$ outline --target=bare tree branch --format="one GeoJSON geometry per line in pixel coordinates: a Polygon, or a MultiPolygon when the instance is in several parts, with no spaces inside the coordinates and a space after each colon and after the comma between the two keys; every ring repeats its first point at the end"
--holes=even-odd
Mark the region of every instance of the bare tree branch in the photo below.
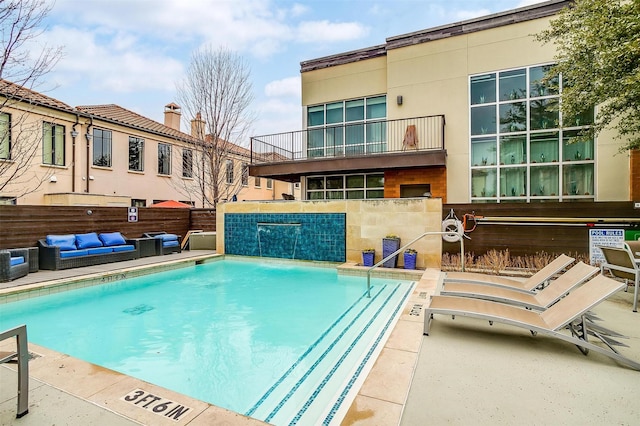
{"type": "Polygon", "coordinates": [[[37,46],[36,40],[43,30],[43,23],[51,8],[44,0],[0,0],[0,43],[2,47],[2,55],[0,59],[0,191],[13,197],[18,198],[37,190],[50,173],[47,169],[36,171],[31,167],[40,150],[42,138],[42,124],[29,119],[31,111],[20,107],[20,103],[32,104],[37,93],[30,91],[39,84],[43,76],[50,72],[62,55],[62,47],[37,46]]]}
{"type": "Polygon", "coordinates": [[[241,162],[237,157],[242,155],[239,151],[247,138],[250,127],[254,120],[250,107],[253,97],[249,66],[239,55],[224,48],[214,49],[209,46],[196,51],[193,55],[185,79],[177,84],[178,101],[188,117],[195,118],[199,124],[191,134],[202,142],[200,146],[194,153],[193,164],[194,171],[193,177],[197,182],[204,207],[214,206],[221,200],[230,199],[239,192],[242,185],[241,178],[242,173],[237,164],[241,162]],[[228,178],[227,161],[231,161],[235,164],[233,178],[228,178]]]}

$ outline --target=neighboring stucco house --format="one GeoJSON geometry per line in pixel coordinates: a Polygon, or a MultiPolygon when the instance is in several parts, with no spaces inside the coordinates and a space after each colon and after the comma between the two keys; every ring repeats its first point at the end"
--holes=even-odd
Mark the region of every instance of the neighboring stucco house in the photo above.
{"type": "Polygon", "coordinates": [[[553,44],[542,45],[534,38],[561,9],[571,4],[569,0],[552,0],[546,2],[452,24],[387,38],[385,44],[302,62],[301,71],[304,130],[251,138],[252,153],[263,156],[252,161],[249,174],[301,183],[303,199],[387,198],[425,196],[441,197],[445,203],[567,201],[627,201],[640,198],[640,154],[636,152],[617,154],[623,143],[610,132],[604,132],[594,142],[569,144],[567,139],[593,120],[594,110],[588,110],[580,117],[561,117],[558,106],[564,81],[558,76],[559,92],[542,82],[556,53],[553,44]],[[267,152],[274,152],[278,157],[265,161],[267,152]]]}
{"type": "MultiPolygon", "coordinates": [[[[176,200],[198,207],[212,207],[201,200],[201,192],[195,189],[199,182],[194,175],[200,169],[194,162],[198,160],[202,142],[191,135],[180,131],[181,114],[179,106],[173,103],[165,106],[165,124],[159,123],[116,105],[97,105],[72,107],[60,101],[6,81],[0,81],[0,181],[7,184],[0,188],[0,202],[7,204],[59,205],[148,206],[160,201],[176,200]]],[[[282,194],[293,194],[294,184],[271,180],[249,177],[250,151],[233,144],[224,165],[220,201],[243,200],[266,200],[283,199],[282,194]]],[[[199,122],[197,118],[191,121],[192,127],[199,122]]]]}

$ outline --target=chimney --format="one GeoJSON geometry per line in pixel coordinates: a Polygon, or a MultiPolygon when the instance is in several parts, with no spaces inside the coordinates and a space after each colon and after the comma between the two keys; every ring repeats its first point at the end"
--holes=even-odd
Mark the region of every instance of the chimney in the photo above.
{"type": "Polygon", "coordinates": [[[174,103],[169,104],[165,105],[164,114],[164,125],[173,129],[180,131],[180,123],[181,115],[180,106],[174,103]]]}
{"type": "Polygon", "coordinates": [[[193,120],[191,120],[191,136],[199,139],[204,140],[205,134],[205,122],[202,118],[200,112],[198,112],[193,120]]]}

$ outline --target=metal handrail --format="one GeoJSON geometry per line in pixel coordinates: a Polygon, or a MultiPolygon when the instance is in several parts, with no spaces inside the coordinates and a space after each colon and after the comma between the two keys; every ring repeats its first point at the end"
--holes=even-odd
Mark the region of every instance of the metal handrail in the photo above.
{"type": "Polygon", "coordinates": [[[28,400],[29,382],[28,363],[29,357],[27,339],[27,331],[26,326],[24,324],[0,333],[0,341],[13,337],[17,337],[17,352],[9,354],[0,360],[1,364],[12,360],[17,357],[18,361],[18,405],[16,418],[20,418],[28,413],[28,400]]]}
{"type": "MultiPolygon", "coordinates": [[[[425,236],[430,235],[450,235],[454,233],[450,231],[429,231],[424,233],[398,249],[371,267],[367,271],[367,297],[370,298],[370,294],[371,286],[370,282],[372,270],[379,266],[388,260],[392,258],[425,236]]],[[[462,269],[464,272],[464,235],[461,235],[460,239],[461,249],[461,255],[462,269]]]]}

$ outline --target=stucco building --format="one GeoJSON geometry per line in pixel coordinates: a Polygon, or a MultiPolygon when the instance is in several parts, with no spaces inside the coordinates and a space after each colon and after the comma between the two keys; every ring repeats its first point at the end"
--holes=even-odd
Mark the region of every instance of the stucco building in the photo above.
{"type": "Polygon", "coordinates": [[[263,155],[250,166],[250,175],[300,182],[304,199],[359,199],[428,196],[441,197],[446,203],[609,201],[627,201],[640,198],[640,155],[636,152],[618,154],[623,142],[605,131],[594,142],[569,144],[569,138],[594,119],[594,109],[587,109],[580,117],[562,117],[558,108],[564,82],[561,76],[550,76],[558,85],[548,84],[546,78],[556,53],[553,44],[542,45],[535,37],[561,9],[571,4],[566,0],[552,0],[474,19],[387,38],[385,44],[301,62],[303,130],[252,138],[252,153],[263,155]],[[276,156],[265,161],[266,152],[274,152],[276,156]]]}
{"type": "MultiPolygon", "coordinates": [[[[165,123],[159,123],[119,106],[111,104],[72,107],[58,100],[6,81],[0,82],[0,202],[7,204],[56,205],[148,206],[167,199],[181,201],[196,207],[212,207],[203,198],[197,186],[203,181],[198,179],[203,169],[200,165],[202,146],[212,141],[195,138],[194,129],[203,122],[196,117],[192,120],[190,133],[181,132],[181,107],[172,103],[165,106],[165,123]]],[[[231,143],[220,174],[220,201],[266,200],[283,199],[282,194],[294,195],[294,184],[263,178],[249,176],[250,151],[231,143]]]]}

